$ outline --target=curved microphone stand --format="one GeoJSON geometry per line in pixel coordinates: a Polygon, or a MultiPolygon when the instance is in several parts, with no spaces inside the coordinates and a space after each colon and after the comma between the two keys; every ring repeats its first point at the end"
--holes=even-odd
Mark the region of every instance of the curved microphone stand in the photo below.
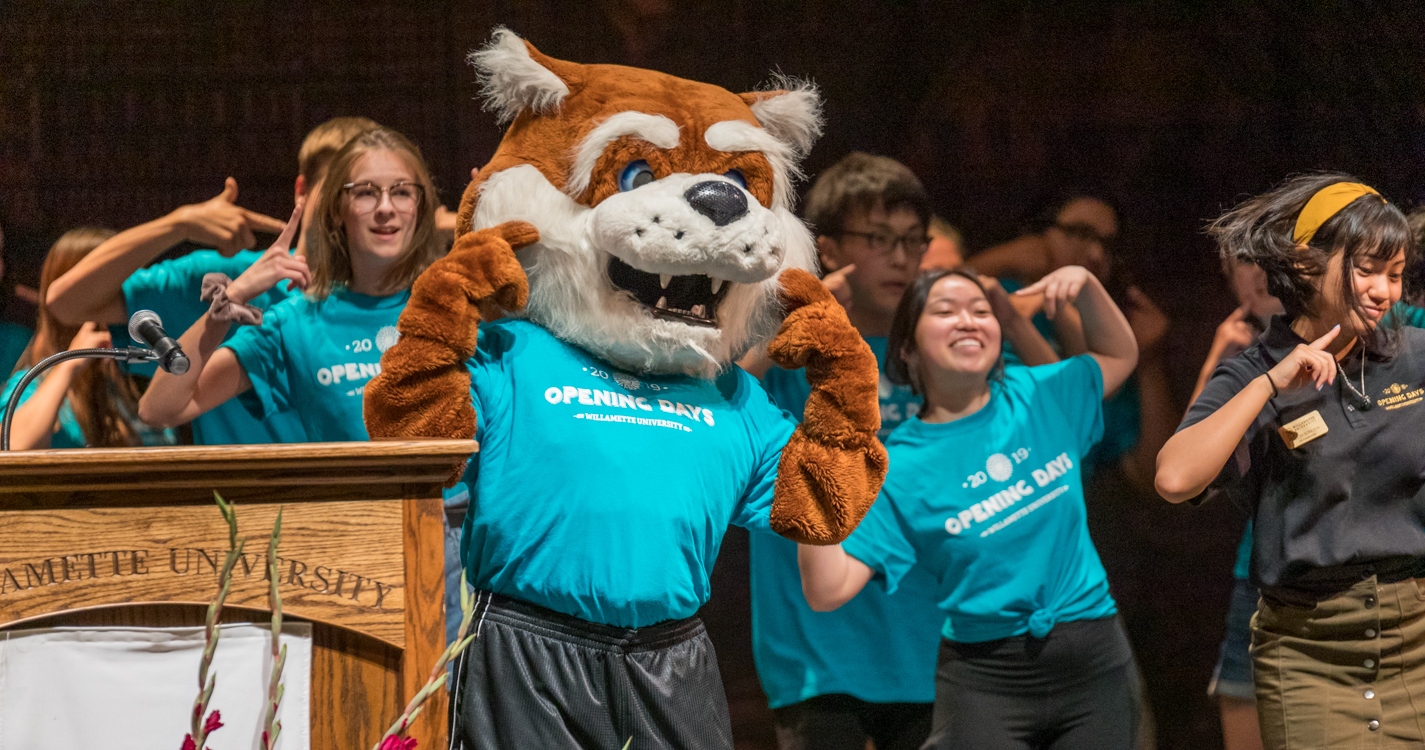
{"type": "Polygon", "coordinates": [[[3,424],[0,428],[0,450],[9,451],[12,420],[22,395],[30,383],[40,374],[54,365],[67,360],[82,358],[103,358],[123,360],[130,363],[157,360],[158,356],[153,350],[137,347],[118,348],[99,348],[75,350],[60,352],[45,359],[29,370],[17,385],[7,402],[4,413],[3,424]]]}

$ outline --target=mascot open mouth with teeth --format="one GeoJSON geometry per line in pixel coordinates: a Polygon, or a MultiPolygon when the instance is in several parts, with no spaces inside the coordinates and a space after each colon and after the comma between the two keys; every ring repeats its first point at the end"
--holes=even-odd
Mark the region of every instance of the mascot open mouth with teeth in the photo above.
{"type": "Polygon", "coordinates": [[[465,478],[472,497],[464,528],[463,562],[478,593],[479,636],[461,658],[454,693],[453,746],[469,748],[655,748],[732,748],[727,708],[714,654],[695,612],[708,599],[710,573],[728,523],[770,531],[804,543],[837,544],[857,525],[879,491],[887,460],[878,440],[877,360],[815,276],[813,237],[791,211],[797,164],[820,131],[820,100],[811,86],[780,80],[778,90],[741,94],[647,70],[553,60],[501,28],[473,57],[489,107],[510,126],[496,154],[464,193],[455,247],[417,280],[399,325],[401,340],[382,357],[383,372],[366,389],[366,421],[371,437],[480,437],[481,449],[465,478]],[[806,367],[813,391],[799,427],[733,361],[752,347],[765,344],[772,359],[786,368],[806,367]]]}

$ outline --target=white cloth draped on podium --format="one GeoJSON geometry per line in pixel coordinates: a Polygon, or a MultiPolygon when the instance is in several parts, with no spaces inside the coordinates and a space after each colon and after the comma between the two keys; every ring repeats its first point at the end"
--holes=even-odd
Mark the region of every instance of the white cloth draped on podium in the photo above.
{"type": "MultiPolygon", "coordinates": [[[[54,628],[0,632],[0,750],[179,750],[190,727],[191,712],[197,693],[197,672],[204,646],[203,627],[163,628],[104,627],[100,628],[54,628]]],[[[270,628],[251,624],[224,624],[211,672],[217,679],[209,710],[219,709],[224,726],[211,735],[207,745],[214,750],[246,750],[259,747],[271,666],[270,628]]],[[[283,726],[277,746],[282,750],[310,750],[309,709],[311,658],[311,627],[309,623],[284,622],[282,643],[289,648],[283,676],[285,687],[279,718],[283,726]]]]}

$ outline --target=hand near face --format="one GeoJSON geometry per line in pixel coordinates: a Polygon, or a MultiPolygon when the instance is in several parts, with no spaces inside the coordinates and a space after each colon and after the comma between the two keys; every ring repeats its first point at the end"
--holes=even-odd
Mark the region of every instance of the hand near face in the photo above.
{"type": "Polygon", "coordinates": [[[81,327],[79,331],[70,343],[69,350],[97,348],[111,347],[111,336],[106,328],[100,328],[95,322],[86,322],[81,327]]]}
{"type": "Polygon", "coordinates": [[[304,200],[298,199],[290,218],[277,239],[258,260],[230,284],[226,292],[229,299],[240,304],[245,304],[265,293],[283,280],[292,281],[299,289],[305,289],[311,283],[311,272],[305,257],[291,254],[290,248],[302,215],[304,200]]]}
{"type": "Polygon", "coordinates": [[[1212,345],[1212,349],[1220,352],[1220,358],[1224,359],[1236,356],[1248,347],[1256,337],[1256,331],[1247,321],[1247,317],[1250,312],[1248,305],[1244,304],[1236,310],[1217,327],[1212,345]]]}
{"type": "Polygon", "coordinates": [[[1309,344],[1298,344],[1294,349],[1266,374],[1279,393],[1314,383],[1318,391],[1328,383],[1334,383],[1338,367],[1335,357],[1325,349],[1340,332],[1339,325],[1309,344]]]}
{"type": "Polygon", "coordinates": [[[1083,287],[1091,276],[1088,270],[1080,266],[1065,266],[1049,273],[1033,284],[1017,291],[1016,296],[1028,296],[1039,293],[1044,295],[1043,308],[1047,317],[1054,319],[1064,307],[1073,305],[1083,287]]]}
{"type": "Polygon", "coordinates": [[[282,231],[283,221],[236,206],[238,187],[235,178],[227,177],[223,191],[210,200],[181,207],[172,215],[182,229],[184,239],[216,249],[223,257],[229,257],[244,249],[252,248],[256,243],[254,232],[275,233],[282,231]]]}
{"type": "Polygon", "coordinates": [[[850,311],[852,302],[852,291],[847,279],[850,274],[854,273],[856,266],[854,262],[828,274],[821,279],[822,283],[844,309],[850,311]]]}

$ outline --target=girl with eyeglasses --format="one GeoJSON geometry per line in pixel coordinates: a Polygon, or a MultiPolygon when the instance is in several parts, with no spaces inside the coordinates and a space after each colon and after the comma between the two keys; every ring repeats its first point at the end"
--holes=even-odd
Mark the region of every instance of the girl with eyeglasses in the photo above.
{"type": "Polygon", "coordinates": [[[841,545],[797,548],[803,593],[810,607],[823,612],[841,607],[872,581],[892,594],[916,567],[936,579],[935,599],[943,613],[931,734],[922,747],[937,750],[1130,749],[1136,736],[1139,688],[1135,663],[1101,563],[1088,533],[1081,464],[1087,451],[1103,434],[1102,394],[1123,384],[1138,357],[1133,332],[1098,280],[1080,266],[1055,269],[1022,293],[1041,293],[1051,316],[1071,305],[1081,314],[1088,353],[1039,367],[1004,367],[1001,327],[978,276],[960,269],[924,271],[897,308],[887,344],[887,374],[893,382],[910,384],[924,400],[923,408],[885,439],[891,466],[880,495],[860,525],[841,545]]]}
{"type": "Polygon", "coordinates": [[[364,385],[380,371],[380,355],[397,341],[396,325],[416,276],[445,251],[435,229],[436,191],[417,147],[399,133],[383,127],[353,138],[334,158],[317,200],[304,259],[288,251],[303,207],[299,203],[284,233],[264,255],[234,281],[213,273],[203,280],[205,297],[213,300],[211,309],[179,341],[193,364],[183,377],[159,372],[140,404],[140,414],[148,423],[167,426],[184,423],[236,396],[256,416],[263,417],[289,407],[296,410],[312,442],[368,440],[362,417],[364,385]],[[246,304],[283,281],[306,291],[261,312],[246,304]],[[222,340],[233,323],[247,324],[226,342],[222,340]]]}

